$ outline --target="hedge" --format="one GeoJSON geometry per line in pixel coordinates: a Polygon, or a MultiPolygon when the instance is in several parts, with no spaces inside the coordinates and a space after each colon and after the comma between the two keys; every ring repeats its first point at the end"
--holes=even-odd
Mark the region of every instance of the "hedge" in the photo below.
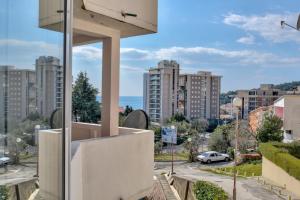
{"type": "Polygon", "coordinates": [[[0,200],[8,200],[9,199],[8,196],[8,188],[5,186],[1,185],[0,188],[0,200]]]}
{"type": "Polygon", "coordinates": [[[193,189],[194,193],[197,200],[228,200],[228,194],[220,187],[212,183],[204,181],[198,181],[194,184],[193,189]]]}
{"type": "Polygon", "coordinates": [[[278,143],[261,143],[259,147],[260,151],[264,157],[265,157],[284,170],[290,175],[294,177],[298,180],[300,180],[300,159],[296,158],[295,156],[291,155],[287,149],[288,148],[283,148],[283,143],[282,146],[278,143]]]}
{"type": "Polygon", "coordinates": [[[292,155],[300,159],[300,142],[298,141],[297,141],[290,143],[285,143],[275,142],[272,144],[276,147],[281,148],[286,150],[292,155]]]}

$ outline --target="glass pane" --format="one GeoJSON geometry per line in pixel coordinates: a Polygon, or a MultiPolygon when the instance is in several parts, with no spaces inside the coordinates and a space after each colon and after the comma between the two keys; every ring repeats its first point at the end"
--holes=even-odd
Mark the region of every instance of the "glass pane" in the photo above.
{"type": "Polygon", "coordinates": [[[61,199],[62,193],[62,130],[62,117],[64,86],[63,53],[64,49],[63,18],[63,0],[28,0],[24,1],[16,0],[2,0],[0,8],[0,120],[0,171],[1,199],[10,193],[23,199],[28,199],[31,195],[37,199],[61,199]],[[50,161],[55,172],[46,169],[50,161]],[[40,185],[40,191],[36,193],[37,185],[40,185]],[[52,150],[47,149],[47,145],[52,145],[52,150]],[[49,130],[59,129],[55,132],[49,130]]]}

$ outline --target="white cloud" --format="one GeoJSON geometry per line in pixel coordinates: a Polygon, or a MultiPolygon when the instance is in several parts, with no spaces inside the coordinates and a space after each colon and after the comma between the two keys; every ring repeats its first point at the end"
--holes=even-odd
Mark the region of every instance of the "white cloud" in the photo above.
{"type": "Polygon", "coordinates": [[[47,43],[43,41],[29,41],[13,39],[1,39],[0,42],[0,46],[19,47],[35,47],[44,48],[50,50],[58,50],[58,45],[47,43]]]}
{"type": "MultiPolygon", "coordinates": [[[[129,62],[140,61],[158,61],[164,59],[173,59],[177,60],[181,63],[189,64],[190,65],[201,62],[216,63],[219,61],[226,65],[235,64],[246,65],[250,64],[269,65],[277,65],[284,64],[291,65],[300,63],[300,58],[293,57],[289,57],[281,58],[281,56],[272,53],[256,51],[252,50],[227,50],[223,49],[198,46],[196,47],[177,47],[163,48],[151,51],[149,50],[134,48],[121,48],[121,60],[129,62]]],[[[83,59],[92,59],[96,60],[101,59],[102,52],[100,48],[95,47],[91,46],[82,46],[80,47],[75,47],[73,51],[75,56],[77,56],[83,59]]],[[[140,70],[139,68],[134,70],[140,70]]],[[[129,68],[132,70],[134,68],[129,68]]]]}
{"type": "Polygon", "coordinates": [[[248,32],[254,32],[258,34],[267,40],[277,43],[292,41],[300,43],[299,33],[295,30],[288,27],[282,29],[280,23],[283,20],[292,25],[296,24],[296,21],[298,17],[298,13],[275,14],[266,14],[261,16],[257,15],[253,15],[249,16],[241,15],[230,13],[224,17],[223,21],[225,24],[237,27],[248,32]]]}
{"type": "MultiPolygon", "coordinates": [[[[163,59],[175,59],[180,63],[187,66],[219,65],[228,66],[248,66],[255,65],[273,67],[292,67],[297,66],[300,62],[300,58],[296,57],[289,57],[277,55],[272,53],[253,50],[229,50],[225,49],[200,46],[190,47],[178,47],[174,47],[164,48],[153,50],[134,48],[121,48],[121,60],[123,65],[123,69],[142,72],[145,68],[135,68],[138,66],[156,62],[163,59]]],[[[35,60],[38,56],[45,55],[57,56],[59,57],[61,49],[55,44],[51,44],[40,41],[27,41],[10,39],[8,40],[0,40],[0,46],[8,45],[13,52],[18,56],[18,60],[23,63],[12,63],[17,62],[12,55],[10,59],[11,62],[4,64],[13,64],[20,65],[20,67],[33,65],[35,60]]],[[[79,59],[93,61],[99,61],[102,57],[102,49],[98,47],[86,45],[86,46],[73,47],[74,56],[79,59]]],[[[236,23],[240,17],[236,17],[236,21],[234,18],[228,19],[227,23],[236,23]]]]}
{"type": "MultiPolygon", "coordinates": [[[[87,46],[78,46],[73,48],[73,54],[76,56],[83,58],[89,59],[98,60],[102,58],[102,49],[94,46],[85,45],[87,46]]],[[[122,57],[122,59],[130,60],[134,60],[147,59],[150,53],[149,51],[140,49],[132,48],[121,48],[120,51],[120,53],[122,57]]]]}
{"type": "Polygon", "coordinates": [[[85,59],[100,60],[102,57],[102,50],[103,49],[92,46],[78,46],[73,48],[73,52],[74,56],[77,56],[81,58],[85,59]]]}
{"type": "Polygon", "coordinates": [[[137,67],[126,65],[122,65],[122,63],[120,67],[121,69],[122,70],[134,72],[142,72],[140,73],[146,72],[147,69],[142,67],[137,67]]]}
{"type": "Polygon", "coordinates": [[[247,44],[245,45],[250,45],[254,44],[255,40],[255,37],[252,35],[247,35],[249,36],[242,37],[237,40],[238,43],[247,44]]]}
{"type": "Polygon", "coordinates": [[[225,57],[229,58],[233,58],[244,57],[252,53],[251,52],[247,50],[237,51],[224,50],[220,49],[207,47],[171,47],[169,48],[163,48],[158,50],[154,52],[154,58],[159,59],[171,59],[177,56],[183,55],[212,55],[225,57]]]}
{"type": "Polygon", "coordinates": [[[13,39],[0,39],[0,48],[1,50],[3,46],[4,51],[4,52],[0,54],[0,65],[13,65],[19,68],[30,69],[32,69],[34,65],[36,59],[40,56],[52,56],[56,57],[61,58],[63,54],[63,49],[58,46],[60,45],[48,43],[43,41],[32,41],[13,39]],[[9,48],[4,48],[7,47],[9,48]]]}

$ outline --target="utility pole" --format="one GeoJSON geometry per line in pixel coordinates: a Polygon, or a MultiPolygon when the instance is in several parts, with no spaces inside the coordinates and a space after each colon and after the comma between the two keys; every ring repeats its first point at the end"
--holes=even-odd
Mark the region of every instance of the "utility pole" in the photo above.
{"type": "Polygon", "coordinates": [[[235,146],[234,163],[234,177],[233,194],[233,200],[236,200],[236,186],[237,170],[237,163],[238,149],[238,145],[239,129],[239,110],[237,110],[236,117],[236,122],[235,139],[235,146]]]}
{"type": "Polygon", "coordinates": [[[235,137],[235,146],[234,163],[234,172],[233,176],[234,181],[233,190],[233,200],[236,200],[237,198],[237,190],[236,186],[237,172],[237,165],[238,149],[239,131],[239,113],[240,109],[242,106],[242,99],[238,97],[237,97],[233,99],[233,104],[236,108],[237,109],[236,116],[236,120],[235,137]]]}
{"type": "Polygon", "coordinates": [[[174,139],[175,133],[177,137],[177,133],[176,128],[173,124],[171,127],[172,131],[171,144],[171,152],[172,156],[171,169],[171,173],[172,175],[175,174],[174,169],[174,143],[175,143],[174,139]]]}

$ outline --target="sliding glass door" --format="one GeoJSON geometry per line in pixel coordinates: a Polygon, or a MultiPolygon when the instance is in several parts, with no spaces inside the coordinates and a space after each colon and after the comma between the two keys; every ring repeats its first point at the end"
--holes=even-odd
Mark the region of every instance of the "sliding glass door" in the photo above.
{"type": "Polygon", "coordinates": [[[13,194],[25,200],[31,195],[37,199],[44,193],[54,199],[63,199],[65,178],[65,157],[63,153],[66,152],[64,147],[65,139],[63,138],[65,125],[64,112],[65,83],[68,55],[64,19],[65,9],[64,0],[2,0],[0,8],[0,181],[2,197],[13,194]],[[59,147],[48,152],[41,152],[46,144],[39,144],[41,133],[54,129],[58,130],[59,147]],[[57,168],[58,174],[48,174],[43,168],[48,158],[59,160],[51,163],[57,168]],[[52,177],[58,181],[55,189],[48,189],[46,177],[52,177]],[[43,190],[38,190],[37,186],[43,184],[43,190]]]}

